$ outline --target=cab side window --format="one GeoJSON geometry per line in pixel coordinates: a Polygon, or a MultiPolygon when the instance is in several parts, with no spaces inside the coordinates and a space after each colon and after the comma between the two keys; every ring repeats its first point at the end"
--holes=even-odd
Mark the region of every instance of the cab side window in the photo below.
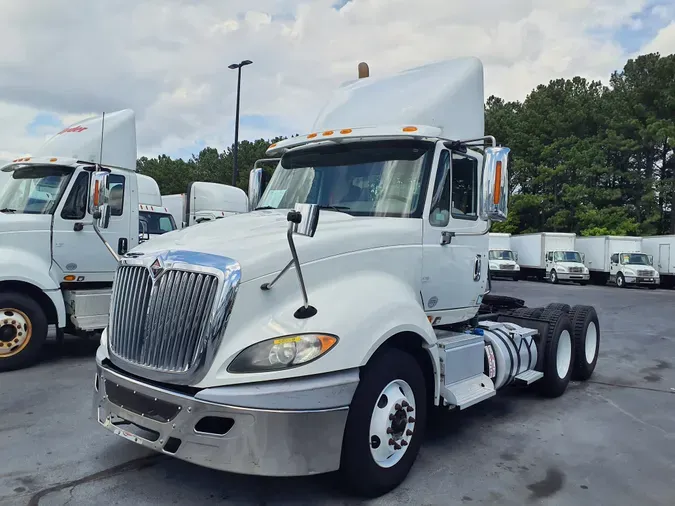
{"type": "Polygon", "coordinates": [[[615,264],[618,264],[619,262],[619,255],[617,254],[613,254],[611,257],[611,262],[615,264]]]}
{"type": "Polygon", "coordinates": [[[463,219],[476,220],[478,216],[477,212],[478,206],[478,164],[476,159],[461,153],[453,152],[452,157],[452,206],[451,210],[453,218],[463,219]]]}
{"type": "Polygon", "coordinates": [[[440,155],[432,197],[431,209],[429,219],[431,226],[440,227],[444,227],[448,225],[450,216],[450,198],[451,194],[450,167],[450,152],[447,150],[443,150],[440,155]]]}
{"type": "Polygon", "coordinates": [[[108,177],[109,203],[111,210],[111,216],[119,216],[123,215],[124,203],[125,177],[117,174],[110,174],[108,177]]]}
{"type": "Polygon", "coordinates": [[[61,212],[61,218],[68,220],[79,220],[84,219],[87,210],[87,206],[89,183],[89,173],[85,172],[80,172],[75,182],[72,187],[70,192],[61,212]]]}
{"type": "Polygon", "coordinates": [[[552,252],[548,252],[546,257],[547,261],[552,262],[553,260],[553,254],[552,252]]]}

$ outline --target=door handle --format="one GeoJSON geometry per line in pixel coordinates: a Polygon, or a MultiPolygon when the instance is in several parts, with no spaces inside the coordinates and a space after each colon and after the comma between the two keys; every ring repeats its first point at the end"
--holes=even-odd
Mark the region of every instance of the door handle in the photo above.
{"type": "Polygon", "coordinates": [[[440,244],[442,245],[446,245],[451,243],[452,239],[455,235],[455,232],[447,231],[442,231],[441,233],[441,237],[440,244]]]}
{"type": "Polygon", "coordinates": [[[474,270],[473,277],[474,281],[479,281],[481,276],[481,267],[482,263],[481,259],[481,255],[480,254],[476,256],[476,257],[474,265],[474,270]]]}

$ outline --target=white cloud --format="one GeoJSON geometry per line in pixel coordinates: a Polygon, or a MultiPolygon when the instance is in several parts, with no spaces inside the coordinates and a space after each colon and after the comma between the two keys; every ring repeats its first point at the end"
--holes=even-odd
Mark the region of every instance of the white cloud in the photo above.
{"type": "MultiPolygon", "coordinates": [[[[250,58],[255,63],[243,70],[241,115],[262,115],[274,118],[269,127],[261,129],[242,127],[240,139],[306,132],[327,95],[344,80],[355,78],[358,61],[369,61],[372,75],[387,74],[429,61],[465,55],[479,56],[485,63],[487,93],[520,100],[535,86],[550,79],[580,74],[593,79],[606,79],[611,71],[621,67],[627,56],[618,43],[607,37],[607,31],[632,24],[632,16],[647,8],[647,0],[501,0],[352,0],[338,11],[333,0],[159,0],[103,2],[87,0],[22,1],[0,0],[0,31],[3,35],[0,56],[3,66],[0,83],[0,158],[33,150],[44,139],[27,135],[26,126],[39,111],[58,113],[66,124],[92,112],[130,107],[137,111],[139,152],[148,156],[188,147],[200,140],[219,148],[231,144],[237,73],[226,68],[230,63],[250,58]]],[[[672,28],[662,30],[652,44],[672,49],[672,28]]]]}
{"type": "Polygon", "coordinates": [[[647,53],[658,52],[663,56],[675,53],[675,22],[671,22],[670,24],[664,27],[659,31],[652,41],[645,45],[641,53],[647,53]]]}

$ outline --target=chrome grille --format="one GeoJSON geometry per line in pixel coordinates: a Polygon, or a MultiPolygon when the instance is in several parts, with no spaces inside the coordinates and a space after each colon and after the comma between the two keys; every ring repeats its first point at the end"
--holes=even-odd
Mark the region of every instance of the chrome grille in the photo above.
{"type": "Polygon", "coordinates": [[[583,272],[583,268],[581,267],[576,267],[572,266],[574,267],[570,267],[569,270],[570,273],[579,273],[583,272]]]}
{"type": "Polygon", "coordinates": [[[184,270],[165,270],[153,284],[150,272],[145,266],[121,265],[117,271],[112,294],[109,331],[109,344],[111,352],[125,361],[142,367],[169,373],[185,373],[195,364],[204,346],[205,331],[209,324],[209,317],[217,295],[218,279],[215,275],[184,270]]]}
{"type": "Polygon", "coordinates": [[[653,275],[651,271],[647,270],[638,270],[637,272],[637,276],[640,277],[652,277],[653,275]]]}
{"type": "Polygon", "coordinates": [[[515,269],[515,265],[509,264],[501,264],[500,266],[500,270],[513,270],[515,269]]]}

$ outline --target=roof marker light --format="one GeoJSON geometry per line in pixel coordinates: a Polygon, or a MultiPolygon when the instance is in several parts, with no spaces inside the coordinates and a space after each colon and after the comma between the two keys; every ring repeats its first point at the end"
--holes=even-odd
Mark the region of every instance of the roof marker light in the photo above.
{"type": "Polygon", "coordinates": [[[401,131],[406,132],[414,132],[418,130],[418,128],[413,126],[407,126],[401,129],[403,130],[401,131]]]}
{"type": "Polygon", "coordinates": [[[352,129],[348,128],[349,129],[344,129],[340,130],[340,134],[348,134],[352,133],[352,129]]]}
{"type": "Polygon", "coordinates": [[[307,136],[308,140],[309,139],[317,137],[318,134],[316,133],[312,133],[308,135],[307,136]]]}
{"type": "Polygon", "coordinates": [[[328,131],[324,131],[322,135],[325,136],[329,136],[334,134],[334,131],[332,130],[326,130],[328,131]]]}

